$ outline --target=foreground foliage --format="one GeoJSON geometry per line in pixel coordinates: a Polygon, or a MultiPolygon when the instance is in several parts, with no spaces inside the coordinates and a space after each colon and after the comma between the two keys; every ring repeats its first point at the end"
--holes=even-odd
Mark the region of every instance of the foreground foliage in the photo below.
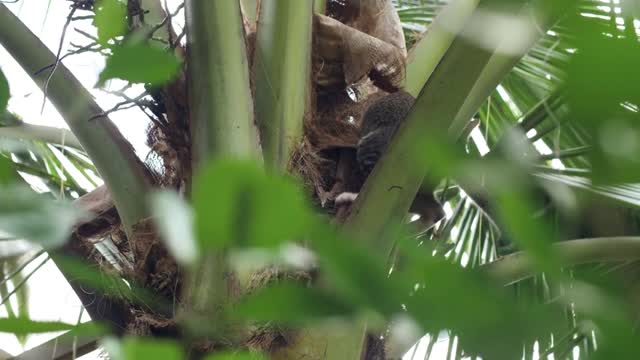
{"type": "MultiPolygon", "coordinates": [[[[193,164],[173,142],[177,167],[171,180],[166,166],[159,182],[121,145],[102,150],[90,142],[102,133],[101,143],[120,140],[112,129],[87,129],[82,121],[108,120],[109,110],[88,115],[65,110],[81,148],[30,137],[0,150],[0,228],[10,241],[24,238],[47,249],[67,277],[106,295],[103,300],[122,305],[93,319],[106,327],[32,321],[13,313],[10,299],[23,282],[12,272],[0,281],[2,301],[11,316],[0,320],[0,331],[24,334],[66,330],[106,335],[103,346],[114,359],[179,358],[203,355],[208,359],[281,358],[350,358],[369,351],[373,338],[383,335],[388,358],[400,357],[426,332],[426,358],[441,334],[449,336],[448,358],[514,359],[535,353],[566,359],[579,348],[581,358],[630,359],[640,356],[636,337],[639,245],[637,208],[640,204],[638,149],[640,142],[636,65],[640,57],[632,6],[622,8],[622,24],[604,20],[600,1],[519,1],[506,7],[503,1],[456,2],[396,1],[408,45],[416,44],[407,68],[406,89],[418,96],[415,105],[340,227],[313,203],[319,193],[299,173],[285,174],[291,156],[303,146],[303,118],[317,110],[311,106],[311,5],[296,1],[262,0],[255,53],[244,43],[245,19],[235,1],[222,4],[187,2],[187,25],[199,47],[185,60],[178,35],[166,25],[171,17],[152,1],[137,2],[151,10],[140,24],[122,1],[102,0],[95,15],[96,45],[108,55],[99,86],[114,78],[147,85],[145,97],[159,106],[158,91],[164,99],[166,127],[189,139],[193,164]],[[95,203],[54,201],[31,191],[18,174],[36,175],[49,183],[52,195],[84,193],[63,163],[51,154],[62,149],[84,177],[102,173],[123,223],[129,246],[123,252],[119,220],[109,231],[91,233],[102,238],[98,259],[113,259],[95,268],[96,254],[70,252],[66,237],[81,238],[85,225],[107,213],[97,213],[95,203]],[[434,227],[419,233],[404,219],[414,195],[426,183],[437,183],[435,194],[449,214],[434,227]],[[510,47],[513,34],[495,33],[504,19],[511,20],[532,38],[510,47]],[[185,62],[192,79],[188,101],[174,90],[186,87],[185,62]],[[182,106],[190,106],[190,139],[180,126],[186,119],[182,106]],[[282,64],[294,64],[303,76],[289,76],[282,64]],[[292,29],[275,26],[287,23],[299,30],[295,39],[283,36],[292,29]],[[434,21],[424,38],[411,33],[434,21]],[[210,27],[199,14],[216,14],[210,27]],[[257,155],[259,132],[264,156],[257,155]],[[249,75],[257,66],[260,71],[252,81],[249,75]]],[[[6,111],[11,86],[0,72],[0,126],[15,127],[21,122],[6,111]]],[[[57,76],[50,75],[50,95],[63,109],[69,102],[57,76]]],[[[9,47],[13,30],[0,27],[0,42],[9,47]]],[[[10,18],[5,5],[0,4],[3,17],[10,18]]]]}

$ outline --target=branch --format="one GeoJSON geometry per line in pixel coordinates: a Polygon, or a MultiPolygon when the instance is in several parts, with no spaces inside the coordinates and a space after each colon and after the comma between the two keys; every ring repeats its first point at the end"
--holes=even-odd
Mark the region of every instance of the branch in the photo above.
{"type": "MultiPolygon", "coordinates": [[[[18,121],[15,125],[0,126],[0,137],[41,141],[52,144],[71,147],[79,150],[84,151],[83,147],[73,133],[66,129],[53,127],[34,125],[23,122],[19,120],[12,113],[6,113],[4,116],[10,117],[18,121]]],[[[15,121],[10,122],[15,124],[15,121]]]]}
{"type": "Polygon", "coordinates": [[[4,4],[0,4],[0,42],[43,91],[47,86],[47,96],[63,117],[91,159],[111,192],[119,213],[128,232],[135,223],[149,215],[144,197],[150,186],[150,181],[144,166],[137,157],[134,150],[108,118],[102,118],[96,121],[89,121],[93,116],[104,112],[94,100],[92,96],[61,62],[52,74],[36,75],[39,70],[53,63],[58,63],[58,59],[4,4]]]}
{"type": "MultiPolygon", "coordinates": [[[[553,249],[563,261],[564,266],[569,267],[582,264],[630,261],[640,259],[640,237],[611,237],[609,238],[600,238],[582,239],[560,242],[553,245],[553,249]]],[[[533,265],[531,258],[523,251],[505,256],[500,259],[485,265],[480,268],[492,278],[505,285],[509,285],[535,275],[537,271],[533,265]]]]}

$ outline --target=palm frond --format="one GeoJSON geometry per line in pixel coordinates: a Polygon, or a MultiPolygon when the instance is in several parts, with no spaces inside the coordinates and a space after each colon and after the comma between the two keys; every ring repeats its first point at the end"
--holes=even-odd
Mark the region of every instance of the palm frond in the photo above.
{"type": "MultiPolygon", "coordinates": [[[[524,131],[541,155],[535,176],[539,180],[564,185],[574,190],[583,191],[613,200],[622,206],[640,211],[640,184],[620,184],[613,186],[594,186],[588,178],[591,166],[587,157],[591,140],[579,119],[571,119],[562,81],[566,79],[565,70],[575,50],[574,36],[561,20],[521,59],[493,93],[478,110],[477,117],[482,121],[475,137],[481,137],[490,150],[499,146],[510,129],[517,127],[524,131]]],[[[476,267],[496,259],[504,243],[500,240],[500,230],[493,220],[463,192],[459,191],[443,203],[448,216],[433,230],[424,236],[424,242],[437,240],[436,253],[440,248],[451,261],[470,267],[476,267]]],[[[579,349],[580,358],[586,358],[595,348],[593,333],[580,326],[581,319],[570,306],[566,306],[563,322],[553,334],[543,334],[535,341],[523,345],[523,359],[532,358],[534,353],[547,355],[552,353],[557,359],[571,356],[575,349],[579,349]]],[[[409,47],[420,36],[419,32],[428,27],[444,1],[406,1],[396,0],[409,47]]],[[[455,334],[448,334],[446,350],[434,351],[438,336],[426,335],[404,359],[464,358],[463,349],[455,349],[455,334]]],[[[544,274],[513,285],[512,289],[521,301],[535,301],[539,303],[552,303],[559,295],[550,289],[544,274]]],[[[615,28],[615,6],[603,7],[600,1],[586,0],[580,2],[579,13],[602,20],[615,28]]],[[[468,153],[477,148],[472,136],[467,145],[468,153]]]]}
{"type": "MultiPolygon", "coordinates": [[[[33,275],[42,265],[37,265],[37,260],[41,258],[45,251],[41,250],[30,254],[26,254],[22,256],[18,255],[0,258],[0,306],[4,307],[9,318],[29,318],[29,292],[26,283],[27,279],[33,275]]],[[[24,346],[27,338],[23,335],[16,335],[19,342],[24,346]]]]}
{"type": "Polygon", "coordinates": [[[16,140],[12,141],[6,141],[0,144],[0,156],[4,156],[12,162],[15,169],[25,177],[30,179],[29,183],[40,192],[51,192],[55,197],[77,198],[101,184],[101,180],[95,168],[86,154],[81,150],[69,148],[56,144],[48,144],[41,141],[31,140],[16,140]],[[36,182],[33,177],[38,178],[36,182]]]}

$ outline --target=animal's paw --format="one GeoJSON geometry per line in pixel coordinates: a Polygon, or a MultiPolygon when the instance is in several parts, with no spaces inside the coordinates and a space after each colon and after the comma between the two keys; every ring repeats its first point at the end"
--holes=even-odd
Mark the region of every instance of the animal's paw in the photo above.
{"type": "Polygon", "coordinates": [[[343,192],[338,195],[334,200],[336,207],[339,206],[349,205],[353,203],[356,199],[358,195],[358,193],[347,192],[343,192]]]}

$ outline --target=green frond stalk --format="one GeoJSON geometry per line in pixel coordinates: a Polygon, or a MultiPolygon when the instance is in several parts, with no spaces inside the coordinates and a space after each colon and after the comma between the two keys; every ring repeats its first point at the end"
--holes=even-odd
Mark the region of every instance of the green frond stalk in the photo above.
{"type": "MultiPolygon", "coordinates": [[[[608,263],[640,260],[640,237],[612,237],[610,238],[601,238],[583,239],[560,242],[553,245],[554,251],[558,253],[563,262],[564,266],[568,267],[591,263],[608,263]]],[[[533,261],[526,253],[519,252],[505,256],[498,260],[479,268],[492,278],[505,285],[509,285],[535,275],[536,268],[533,261]]]]}
{"type": "MultiPolygon", "coordinates": [[[[457,117],[463,105],[469,102],[470,96],[478,96],[480,88],[493,90],[506,71],[507,63],[499,61],[496,56],[502,44],[494,42],[492,49],[474,44],[467,36],[458,34],[442,58],[435,61],[435,70],[423,72],[429,76],[409,116],[394,138],[387,151],[365,185],[352,210],[352,215],[347,221],[346,226],[357,238],[371,242],[371,248],[382,250],[384,255],[390,254],[393,245],[389,239],[394,237],[384,236],[385,229],[389,229],[404,216],[428,169],[419,169],[414,152],[424,140],[426,134],[440,133],[444,129],[449,128],[451,134],[458,135],[466,124],[461,122],[453,132],[450,121],[457,117]],[[494,79],[494,83],[485,82],[481,87],[477,85],[482,78],[487,79],[494,79]]],[[[561,2],[562,6],[543,1],[536,9],[540,19],[546,19],[548,24],[553,23],[566,7],[567,2],[561,2]]],[[[442,51],[442,45],[434,41],[434,52],[442,51]]],[[[438,16],[444,16],[451,6],[460,4],[454,2],[438,16]]],[[[469,19],[468,13],[458,9],[465,19],[469,19]]],[[[478,4],[480,8],[493,2],[485,1],[478,4]]],[[[470,33],[470,29],[461,28],[460,33],[470,33]]],[[[412,63],[420,63],[419,58],[413,58],[412,63]]],[[[447,38],[448,34],[444,32],[440,36],[447,38]]],[[[534,42],[530,41],[527,45],[532,46],[534,42]]],[[[529,49],[522,48],[523,54],[529,49]]],[[[516,63],[511,57],[512,66],[516,63]]],[[[450,141],[455,141],[455,135],[450,141]]],[[[427,41],[426,37],[420,41],[427,41]]],[[[473,110],[468,119],[473,115],[473,110]]]]}
{"type": "Polygon", "coordinates": [[[523,24],[526,18],[526,28],[523,32],[518,50],[508,49],[505,44],[501,44],[491,58],[477,80],[467,98],[460,108],[450,127],[451,134],[455,137],[460,136],[462,131],[471,118],[496,88],[502,80],[534,45],[557,21],[568,8],[570,1],[563,1],[545,0],[543,1],[534,1],[524,6],[518,17],[523,24]]]}
{"type": "Polygon", "coordinates": [[[422,168],[415,152],[425,140],[425,135],[444,133],[461,105],[465,100],[477,78],[492,55],[491,51],[477,46],[462,36],[458,36],[437,66],[418,97],[410,114],[401,127],[360,193],[350,216],[345,225],[348,231],[358,239],[369,242],[369,248],[378,249],[385,256],[389,255],[393,246],[392,237],[382,235],[405,216],[414,197],[428,169],[422,168]]]}
{"type": "Polygon", "coordinates": [[[305,328],[299,335],[295,337],[294,342],[272,354],[270,358],[273,360],[287,360],[306,359],[313,360],[336,359],[361,359],[360,354],[360,349],[353,347],[354,343],[361,344],[365,342],[364,334],[366,330],[366,326],[356,326],[352,327],[341,324],[332,324],[321,324],[311,327],[305,328]]]}
{"type": "Polygon", "coordinates": [[[326,1],[328,0],[314,0],[314,13],[321,14],[325,14],[326,12],[326,1]]]}
{"type": "Polygon", "coordinates": [[[256,113],[262,141],[264,158],[267,166],[283,170],[287,168],[290,155],[301,139],[306,105],[309,103],[311,44],[311,35],[313,15],[313,2],[294,0],[262,0],[261,4],[254,61],[256,113]]]}
{"type": "MultiPolygon", "coordinates": [[[[458,9],[450,14],[457,21],[449,20],[460,27],[451,42],[447,37],[446,30],[431,36],[439,35],[439,41],[433,41],[433,53],[422,48],[420,53],[427,58],[432,67],[418,70],[412,65],[408,68],[408,91],[415,93],[420,87],[419,80],[411,79],[412,74],[425,81],[412,110],[362,189],[345,224],[345,230],[359,241],[366,242],[367,248],[379,250],[383,256],[390,256],[394,245],[394,236],[388,233],[395,225],[405,217],[413,199],[429,169],[425,168],[416,154],[416,149],[425,148],[422,144],[435,134],[446,134],[461,108],[472,94],[474,88],[501,44],[496,42],[488,46],[480,46],[464,35],[471,33],[470,18],[492,1],[479,1],[477,7],[458,9]],[[443,54],[441,58],[432,58],[433,54],[443,54]]],[[[443,13],[455,6],[469,5],[453,2],[443,13]]],[[[426,36],[420,46],[430,46],[426,36]]],[[[411,64],[419,64],[420,60],[414,57],[411,64]]],[[[455,143],[455,137],[451,137],[451,143],[455,143]]]]}
{"type": "Polygon", "coordinates": [[[519,125],[524,132],[526,132],[536,127],[547,119],[548,119],[549,111],[554,111],[567,102],[564,96],[564,89],[560,88],[544,98],[529,110],[526,114],[522,116],[522,120],[519,125]]]}
{"type": "Polygon", "coordinates": [[[0,4],[0,42],[43,91],[65,120],[94,163],[98,171],[110,190],[118,211],[127,231],[140,220],[149,216],[148,209],[144,200],[150,184],[144,165],[140,162],[131,146],[124,138],[107,116],[98,116],[104,113],[91,95],[64,65],[56,62],[56,57],[4,4],[0,4]],[[54,73],[49,77],[51,64],[57,64],[54,73]]]}
{"type": "MultiPolygon", "coordinates": [[[[240,5],[237,1],[188,0],[186,4],[187,26],[190,35],[189,84],[193,169],[196,174],[200,167],[215,157],[260,158],[258,137],[253,118],[253,103],[250,86],[248,65],[240,5]]],[[[213,319],[209,319],[216,331],[225,331],[226,323],[223,313],[229,301],[226,254],[225,250],[212,250],[202,254],[201,260],[189,275],[186,303],[190,309],[212,315],[213,319]]]]}
{"type": "Polygon", "coordinates": [[[554,152],[550,154],[540,156],[539,159],[541,161],[546,161],[554,159],[563,159],[572,157],[583,156],[591,150],[591,146],[581,146],[583,147],[578,147],[554,152]]]}
{"type": "Polygon", "coordinates": [[[428,30],[422,39],[413,47],[409,53],[407,64],[405,90],[414,96],[417,96],[427,82],[443,55],[451,45],[456,36],[463,28],[478,5],[479,0],[455,0],[443,8],[431,24],[428,30]]]}
{"type": "Polygon", "coordinates": [[[226,155],[243,158],[259,158],[258,137],[254,122],[253,102],[250,89],[248,64],[239,3],[235,1],[187,1],[187,24],[190,36],[189,78],[191,82],[189,88],[194,165],[202,162],[214,156],[226,155]]]}
{"type": "Polygon", "coordinates": [[[21,121],[14,115],[10,113],[7,113],[3,116],[13,117],[15,125],[0,126],[0,138],[4,137],[9,138],[41,141],[52,144],[66,146],[80,150],[84,150],[82,146],[74,134],[67,129],[29,124],[21,121]]]}
{"type": "MultiPolygon", "coordinates": [[[[405,216],[427,172],[416,153],[424,142],[426,134],[446,134],[449,123],[465,100],[479,75],[492,55],[492,50],[479,47],[459,34],[455,34],[452,40],[448,40],[443,32],[441,42],[433,42],[434,53],[443,55],[439,58],[431,61],[432,69],[413,70],[413,74],[425,80],[425,85],[420,91],[410,114],[400,128],[383,156],[366,182],[351,210],[351,214],[344,224],[344,230],[357,241],[365,243],[367,248],[373,249],[386,258],[391,255],[395,237],[389,233],[405,216]]],[[[362,339],[362,341],[353,341],[351,352],[364,350],[364,323],[354,324],[352,339],[362,339]]],[[[464,25],[474,7],[464,12],[456,13],[452,11],[449,16],[453,16],[456,24],[464,25]]],[[[422,48],[422,54],[431,57],[432,53],[422,48]]],[[[413,83],[414,90],[419,87],[418,83],[413,83]]],[[[413,62],[419,63],[420,59],[414,57],[413,62]]],[[[462,3],[452,3],[452,7],[462,3]]]]}

